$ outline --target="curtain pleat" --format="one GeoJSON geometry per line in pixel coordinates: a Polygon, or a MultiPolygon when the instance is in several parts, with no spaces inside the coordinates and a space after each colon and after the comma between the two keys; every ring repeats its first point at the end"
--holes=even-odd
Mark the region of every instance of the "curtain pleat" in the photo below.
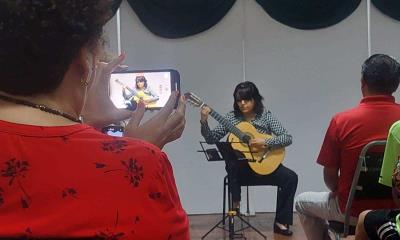
{"type": "Polygon", "coordinates": [[[193,35],[209,29],[220,21],[232,7],[236,0],[128,0],[129,4],[138,16],[142,23],[153,33],[158,36],[166,38],[180,38],[193,35]]]}
{"type": "Polygon", "coordinates": [[[399,21],[400,21],[400,0],[372,0],[373,5],[378,9],[384,14],[399,21]]]}
{"type": "Polygon", "coordinates": [[[338,23],[354,12],[362,0],[256,0],[258,4],[262,6],[263,8],[272,18],[281,23],[294,28],[303,29],[318,29],[328,27],[338,23]]]}

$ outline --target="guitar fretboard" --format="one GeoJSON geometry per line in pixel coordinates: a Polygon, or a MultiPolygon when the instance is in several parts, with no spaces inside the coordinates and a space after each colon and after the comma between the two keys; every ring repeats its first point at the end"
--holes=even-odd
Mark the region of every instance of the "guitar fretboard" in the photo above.
{"type": "Polygon", "coordinates": [[[229,132],[233,133],[235,135],[242,141],[246,143],[248,143],[249,139],[249,136],[248,136],[232,124],[225,118],[218,113],[212,109],[210,108],[211,110],[210,115],[221,124],[227,128],[229,132]]]}
{"type": "Polygon", "coordinates": [[[132,93],[132,94],[137,95],[137,91],[136,91],[129,87],[125,84],[118,80],[114,80],[123,87],[125,88],[132,93]]]}

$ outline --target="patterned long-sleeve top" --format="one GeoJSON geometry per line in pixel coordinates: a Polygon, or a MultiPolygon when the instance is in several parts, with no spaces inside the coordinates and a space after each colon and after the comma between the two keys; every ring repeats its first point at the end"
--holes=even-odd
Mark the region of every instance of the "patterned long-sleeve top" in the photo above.
{"type": "MultiPolygon", "coordinates": [[[[277,119],[272,114],[269,110],[265,110],[260,114],[256,114],[255,119],[251,120],[250,122],[256,129],[259,133],[268,134],[273,136],[272,138],[266,139],[267,146],[271,149],[275,149],[285,147],[292,143],[292,137],[277,119]]],[[[201,133],[206,141],[207,143],[211,144],[217,142],[222,138],[229,133],[228,129],[222,125],[218,125],[215,129],[211,130],[207,122],[201,124],[201,133]]],[[[231,124],[236,125],[243,121],[246,121],[244,117],[242,116],[235,117],[233,110],[225,115],[225,117],[231,124]]]]}

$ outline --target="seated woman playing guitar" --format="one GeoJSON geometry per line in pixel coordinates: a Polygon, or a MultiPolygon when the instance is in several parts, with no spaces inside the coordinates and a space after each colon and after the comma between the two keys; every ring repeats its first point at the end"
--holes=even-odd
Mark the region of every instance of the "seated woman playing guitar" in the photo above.
{"type": "Polygon", "coordinates": [[[126,101],[127,109],[134,110],[135,107],[140,100],[142,100],[146,106],[147,107],[154,106],[155,102],[159,101],[159,96],[148,86],[147,79],[143,76],[136,76],[135,81],[135,89],[127,88],[129,87],[124,86],[123,91],[123,96],[126,101]]]}
{"type": "MultiPolygon", "coordinates": [[[[262,175],[258,174],[250,168],[246,161],[227,161],[226,169],[228,174],[233,202],[233,208],[239,208],[241,197],[241,184],[256,185],[269,185],[278,186],[276,214],[274,228],[274,232],[288,236],[293,234],[288,225],[292,225],[293,215],[293,207],[294,197],[297,187],[298,178],[296,173],[281,164],[277,164],[277,168],[271,173],[267,175],[262,175]]],[[[251,148],[263,149],[266,153],[270,150],[281,149],[291,144],[292,138],[278,120],[272,116],[271,112],[265,109],[262,102],[263,99],[254,83],[247,81],[237,85],[233,93],[234,101],[234,110],[228,113],[225,117],[230,124],[239,127],[240,123],[246,122],[251,123],[259,133],[258,135],[267,134],[274,136],[264,138],[256,137],[249,140],[248,143],[251,148]]],[[[215,129],[210,130],[207,120],[212,109],[205,105],[201,108],[201,132],[207,143],[215,143],[229,133],[229,128],[222,124],[218,125],[215,129]]]]}

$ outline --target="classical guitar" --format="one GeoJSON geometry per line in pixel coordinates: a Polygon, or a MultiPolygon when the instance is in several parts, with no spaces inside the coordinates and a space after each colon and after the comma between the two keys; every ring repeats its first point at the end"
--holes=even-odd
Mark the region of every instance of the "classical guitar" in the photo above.
{"type": "MultiPolygon", "coordinates": [[[[253,147],[249,147],[248,142],[249,144],[250,139],[259,138],[268,139],[273,137],[271,135],[259,133],[251,123],[245,121],[241,122],[235,126],[232,124],[225,118],[214,110],[210,108],[211,110],[210,115],[222,125],[230,132],[227,139],[231,144],[233,149],[239,154],[239,158],[247,159],[249,165],[254,172],[261,175],[266,175],[275,171],[284,158],[285,152],[284,148],[270,150],[260,149],[253,147]]],[[[200,108],[206,105],[201,99],[191,92],[188,92],[184,94],[187,101],[192,105],[200,108]]]]}

